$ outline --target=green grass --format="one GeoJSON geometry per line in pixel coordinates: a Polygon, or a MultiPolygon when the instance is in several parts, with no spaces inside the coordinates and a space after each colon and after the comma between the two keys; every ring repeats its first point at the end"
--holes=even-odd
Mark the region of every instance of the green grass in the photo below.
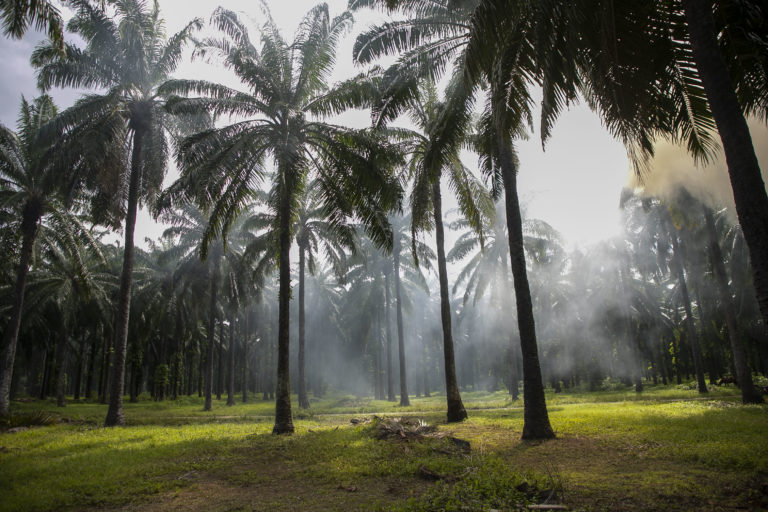
{"type": "Polygon", "coordinates": [[[716,389],[703,399],[694,391],[673,387],[656,387],[639,394],[618,390],[593,393],[573,392],[548,395],[550,418],[559,440],[537,443],[521,443],[522,403],[512,403],[505,393],[464,393],[470,419],[460,424],[444,425],[444,396],[414,399],[410,407],[402,408],[387,402],[335,395],[313,403],[310,412],[295,414],[296,435],[271,436],[273,403],[261,401],[229,407],[215,400],[213,412],[204,412],[198,397],[160,403],[145,400],[126,406],[127,427],[100,428],[107,408],[102,404],[78,402],[61,409],[51,402],[13,402],[13,412],[25,416],[41,410],[59,417],[60,423],[0,435],[0,511],[62,510],[130,504],[162,510],[166,499],[192,510],[338,509],[411,510],[511,509],[537,497],[516,488],[524,483],[534,489],[556,489],[561,499],[574,508],[586,510],[745,507],[768,507],[768,406],[740,406],[736,389],[716,389]],[[378,440],[369,434],[370,426],[350,426],[349,418],[375,413],[417,415],[472,443],[471,453],[459,453],[442,439],[417,443],[378,440]],[[420,465],[449,478],[436,484],[419,478],[420,465]]]}

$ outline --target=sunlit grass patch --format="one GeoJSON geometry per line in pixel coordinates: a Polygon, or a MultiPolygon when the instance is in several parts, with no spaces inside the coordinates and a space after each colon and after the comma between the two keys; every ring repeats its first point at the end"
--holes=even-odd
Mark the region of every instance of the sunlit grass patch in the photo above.
{"type": "MultiPolygon", "coordinates": [[[[730,496],[746,507],[760,505],[760,476],[768,473],[768,406],[742,406],[734,389],[702,397],[674,387],[658,387],[636,394],[631,390],[590,393],[571,391],[547,395],[551,422],[559,439],[540,443],[522,442],[523,412],[521,399],[513,403],[505,392],[464,394],[469,420],[446,425],[444,395],[414,398],[410,407],[335,393],[314,402],[308,411],[294,410],[294,436],[271,436],[274,403],[259,400],[231,407],[215,400],[213,412],[202,412],[202,401],[196,397],[158,403],[147,400],[125,405],[129,427],[107,429],[99,427],[107,410],[104,405],[79,402],[62,409],[49,402],[14,403],[14,413],[54,415],[60,424],[0,435],[0,510],[52,510],[136,503],[138,507],[168,496],[194,497],[196,492],[221,493],[230,509],[278,510],[290,499],[308,509],[338,509],[344,503],[354,503],[353,510],[378,506],[384,510],[453,510],[461,501],[483,509],[513,509],[530,496],[510,489],[524,482],[542,489],[559,480],[565,488],[565,498],[581,506],[612,510],[634,502],[633,508],[681,508],[718,503],[730,496]],[[351,425],[350,418],[370,418],[374,415],[419,417],[450,435],[471,442],[471,452],[455,452],[435,438],[411,442],[374,438],[368,424],[351,425]],[[438,483],[423,479],[420,467],[447,477],[438,483]],[[614,501],[616,495],[629,502],[614,501]]],[[[199,508],[209,503],[199,498],[199,508]]]]}
{"type": "Polygon", "coordinates": [[[177,427],[143,426],[106,429],[77,426],[63,426],[34,429],[19,433],[0,436],[0,443],[4,448],[0,456],[0,491],[4,498],[0,504],[0,509],[17,511],[28,510],[54,510],[69,506],[120,503],[133,500],[163,490],[184,485],[176,476],[185,472],[207,470],[224,460],[234,444],[261,427],[257,425],[229,424],[212,424],[177,427]]]}

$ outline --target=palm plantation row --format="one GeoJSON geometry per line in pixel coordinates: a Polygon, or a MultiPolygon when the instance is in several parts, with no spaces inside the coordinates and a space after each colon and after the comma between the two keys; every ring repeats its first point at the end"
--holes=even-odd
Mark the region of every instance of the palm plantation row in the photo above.
{"type": "MultiPolygon", "coordinates": [[[[755,400],[747,367],[765,359],[745,352],[741,342],[751,331],[733,320],[733,296],[722,261],[745,263],[735,241],[726,252],[716,246],[717,228],[711,213],[705,217],[718,296],[706,317],[701,282],[693,300],[686,279],[685,243],[669,203],[644,205],[658,217],[648,238],[624,241],[608,251],[616,277],[601,283],[620,297],[598,321],[573,310],[576,326],[553,320],[569,298],[552,268],[571,275],[572,294],[583,295],[590,285],[576,269],[592,260],[553,249],[556,236],[542,225],[526,234],[517,197],[517,165],[513,143],[532,122],[532,87],[543,86],[541,134],[545,141],[559,112],[582,94],[613,133],[624,141],[639,170],[652,151],[654,138],[666,136],[683,143],[701,160],[711,155],[719,127],[729,167],[739,217],[750,259],[756,297],[738,297],[746,307],[754,303],[755,326],[766,317],[765,189],[740,128],[744,112],[765,116],[765,75],[744,34],[757,33],[765,19],[724,13],[715,20],[732,28],[712,57],[708,36],[717,44],[711,15],[694,0],[675,6],[653,2],[632,3],[610,11],[598,1],[549,5],[507,1],[387,2],[406,16],[358,35],[354,58],[365,65],[390,52],[401,56],[387,71],[377,68],[333,86],[327,84],[339,40],[353,23],[348,11],[333,19],[324,4],[311,10],[289,43],[269,19],[255,40],[235,13],[219,8],[210,19],[221,35],[195,42],[194,56],[223,64],[243,82],[240,91],[212,82],[174,79],[172,74],[201,21],[195,19],[181,32],[165,40],[159,10],[134,0],[94,5],[84,0],[67,2],[77,11],[68,28],[87,41],[84,49],[53,39],[33,52],[40,87],[73,86],[98,89],[59,114],[45,96],[24,108],[19,133],[3,132],[3,170],[7,195],[7,244],[19,260],[4,339],[0,413],[7,415],[16,348],[24,316],[43,311],[24,301],[27,274],[35,248],[45,248],[38,265],[73,260],[72,292],[63,297],[79,320],[83,308],[94,310],[111,369],[107,426],[125,423],[122,406],[129,340],[134,359],[144,345],[155,347],[154,366],[170,363],[173,394],[181,381],[182,338],[195,338],[201,348],[197,375],[205,384],[206,408],[210,408],[214,377],[214,348],[229,327],[229,390],[234,395],[235,333],[266,328],[248,309],[276,298],[268,295],[271,272],[278,273],[276,344],[276,433],[292,432],[289,360],[292,242],[299,247],[299,403],[307,407],[305,275],[332,268],[338,281],[328,287],[341,296],[354,291],[353,272],[372,265],[379,250],[393,259],[368,280],[382,289],[366,323],[388,333],[392,293],[397,327],[401,404],[408,403],[402,269],[429,269],[430,251],[418,240],[421,232],[435,230],[444,381],[449,422],[467,417],[460,396],[455,344],[475,314],[463,309],[459,326],[451,309],[447,261],[494,241],[474,259],[476,270],[462,273],[478,299],[490,281],[502,284],[489,306],[511,311],[510,287],[515,293],[525,408],[524,439],[553,437],[547,414],[534,315],[539,314],[539,336],[551,342],[544,353],[545,373],[555,386],[574,384],[590,372],[634,379],[639,390],[645,373],[664,379],[692,372],[704,392],[704,361],[711,378],[725,370],[723,343],[705,347],[698,339],[714,340],[717,311],[721,311],[744,401],[755,400]],[[139,201],[175,226],[154,253],[136,268],[133,235],[139,201]],[[604,370],[567,338],[581,325],[586,339],[596,323],[607,333],[625,368],[604,370]],[[449,255],[444,248],[441,176],[449,182],[469,233],[449,255]],[[124,226],[121,271],[97,266],[107,259],[86,225],[124,226]],[[373,126],[364,130],[335,125],[328,119],[350,108],[372,108],[373,126]],[[145,287],[131,292],[134,279],[154,265],[158,274],[147,288],[162,298],[147,311],[134,311],[145,287]],[[458,159],[462,146],[477,151],[490,192],[458,159]],[[165,191],[160,186],[171,153],[179,164],[181,178],[165,191]],[[490,280],[484,263],[491,253],[505,258],[500,279],[490,280]],[[720,77],[709,61],[729,63],[740,97],[720,77]],[[432,83],[450,66],[455,70],[442,102],[432,83]],[[417,129],[394,128],[390,123],[407,112],[417,129]],[[112,277],[111,294],[83,284],[112,277]],[[474,109],[481,93],[487,95],[483,112],[474,123],[474,109]],[[399,219],[407,191],[410,223],[399,219]],[[585,361],[583,366],[567,364],[571,350],[585,361]],[[497,215],[492,202],[504,194],[503,207],[497,215]],[[642,252],[655,255],[657,266],[650,268],[642,252]],[[663,292],[678,289],[678,299],[663,292]]],[[[96,336],[97,330],[58,320],[57,362],[64,359],[69,338],[96,336]]],[[[512,393],[518,386],[516,349],[510,348],[506,378],[512,393]]],[[[12,2],[8,17],[40,16],[12,2]]],[[[516,331],[507,323],[496,334],[508,344],[516,331]]],[[[376,369],[381,367],[380,349],[366,349],[376,369]]],[[[351,1],[352,10],[386,2],[351,1]]],[[[132,393],[142,381],[132,364],[132,393]]],[[[389,398],[393,371],[387,371],[389,398]]]]}

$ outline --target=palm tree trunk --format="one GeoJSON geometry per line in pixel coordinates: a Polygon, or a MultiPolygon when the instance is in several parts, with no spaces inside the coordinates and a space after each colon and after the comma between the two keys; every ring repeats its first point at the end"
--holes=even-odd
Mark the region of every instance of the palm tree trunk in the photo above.
{"type": "Polygon", "coordinates": [[[57,407],[66,407],[65,390],[65,367],[68,345],[68,340],[66,326],[62,317],[61,333],[60,331],[55,353],[56,376],[55,387],[55,393],[57,400],[57,407]]]}
{"type": "MultiPolygon", "coordinates": [[[[508,327],[510,335],[509,354],[510,376],[509,393],[515,402],[519,397],[519,381],[518,362],[517,351],[515,346],[516,342],[513,330],[512,320],[508,320],[508,325],[501,328],[508,327]]],[[[503,298],[502,307],[506,310],[511,310],[511,294],[504,293],[503,298]]],[[[508,267],[503,264],[503,276],[505,285],[509,283],[508,267]]]]}
{"type": "Polygon", "coordinates": [[[224,330],[224,320],[223,318],[219,325],[219,334],[218,343],[216,346],[217,363],[216,382],[216,395],[217,400],[221,400],[223,385],[223,352],[224,330]]]}
{"type": "Polygon", "coordinates": [[[211,274],[210,284],[209,309],[209,315],[207,333],[207,354],[205,362],[205,368],[204,411],[210,411],[212,407],[213,384],[214,374],[214,355],[215,341],[216,311],[218,288],[219,270],[218,259],[216,254],[210,256],[209,271],[211,274]]]}
{"type": "Polygon", "coordinates": [[[305,276],[306,254],[305,248],[302,244],[299,248],[299,326],[298,379],[298,400],[300,408],[306,409],[310,406],[307,393],[306,376],[306,356],[305,347],[306,333],[305,329],[306,325],[305,316],[305,276]]]}
{"type": "Polygon", "coordinates": [[[682,297],[683,304],[686,315],[685,323],[688,337],[690,342],[699,393],[708,393],[703,371],[703,365],[701,351],[692,313],[691,302],[681,260],[682,256],[680,252],[679,240],[676,234],[671,232],[673,251],[673,255],[671,263],[678,280],[682,297]]]}
{"type": "Polygon", "coordinates": [[[392,358],[392,335],[391,330],[390,307],[391,302],[390,291],[390,285],[389,272],[384,271],[385,285],[385,311],[386,333],[386,345],[387,375],[387,401],[396,401],[394,388],[392,358]]]}
{"type": "Polygon", "coordinates": [[[518,364],[517,353],[514,346],[515,340],[513,334],[510,334],[509,362],[510,366],[510,381],[509,392],[514,402],[519,398],[519,385],[518,364]]]}
{"type": "Polygon", "coordinates": [[[248,374],[249,370],[248,359],[249,324],[249,313],[247,307],[244,312],[243,341],[242,345],[243,349],[242,359],[243,363],[242,388],[242,402],[247,404],[248,398],[248,374]]]}
{"type": "Polygon", "coordinates": [[[113,354],[110,379],[109,407],[105,421],[105,426],[124,425],[123,399],[127,344],[131,297],[132,273],[134,262],[134,235],[142,170],[142,155],[145,135],[147,134],[144,129],[134,129],[132,157],[125,228],[125,237],[123,261],[115,322],[113,354]]]}
{"type": "Polygon", "coordinates": [[[10,416],[10,390],[13,377],[13,371],[25,291],[25,284],[33,252],[35,240],[38,228],[38,224],[42,214],[42,207],[37,201],[28,201],[24,208],[21,228],[22,232],[22,244],[14,291],[14,297],[9,322],[4,334],[2,342],[2,354],[0,358],[0,418],[10,416]]]}
{"type": "Polygon", "coordinates": [[[505,192],[505,201],[510,253],[511,267],[513,275],[523,367],[524,422],[522,439],[550,439],[555,437],[549,421],[539,360],[531,296],[527,276],[523,241],[522,224],[517,189],[515,165],[510,141],[500,134],[499,141],[502,179],[505,192]]]}
{"type": "Polygon", "coordinates": [[[230,340],[229,347],[228,387],[227,391],[228,395],[226,405],[231,406],[235,405],[235,348],[236,350],[235,341],[235,326],[236,314],[233,309],[230,320],[229,333],[230,340]]]}
{"type": "Polygon", "coordinates": [[[92,338],[90,346],[88,363],[86,376],[85,391],[84,397],[87,401],[92,397],[92,393],[94,370],[95,362],[98,348],[97,347],[97,335],[92,330],[91,334],[92,338]]]}
{"type": "MultiPolygon", "coordinates": [[[[291,293],[290,278],[291,215],[290,200],[290,194],[287,185],[284,180],[281,188],[281,192],[279,213],[280,217],[279,234],[279,268],[278,333],[278,351],[276,397],[276,414],[273,434],[289,434],[294,432],[291,407],[289,357],[290,326],[289,322],[291,293]]],[[[283,175],[287,174],[285,170],[281,170],[283,175]]]]}
{"type": "Polygon", "coordinates": [[[85,329],[81,333],[81,337],[80,341],[79,352],[77,358],[75,379],[74,383],[73,394],[73,400],[80,400],[80,393],[82,382],[83,365],[85,356],[85,349],[86,345],[85,340],[85,329]]]}
{"type": "Polygon", "coordinates": [[[99,383],[99,402],[102,404],[108,404],[109,372],[111,357],[111,341],[113,341],[113,335],[111,331],[104,334],[104,339],[102,353],[102,358],[100,366],[99,383]]]}
{"type": "Polygon", "coordinates": [[[380,318],[379,312],[378,310],[374,312],[375,317],[371,342],[372,347],[373,367],[374,400],[379,400],[383,399],[383,391],[381,378],[381,341],[379,337],[381,333],[380,318]]]}
{"type": "Polygon", "coordinates": [[[172,399],[177,400],[181,386],[184,342],[183,339],[183,322],[179,298],[177,298],[175,312],[175,326],[173,335],[174,339],[174,352],[172,364],[172,399]]]}
{"type": "Polygon", "coordinates": [[[727,329],[736,372],[736,378],[741,389],[743,403],[763,403],[763,398],[755,389],[743,345],[738,336],[738,326],[731,293],[729,289],[728,280],[721,250],[717,238],[712,212],[705,205],[704,212],[710,247],[710,256],[713,272],[717,285],[719,296],[724,309],[727,329]]]}
{"type": "Polygon", "coordinates": [[[401,248],[400,239],[397,233],[395,233],[393,244],[393,266],[395,286],[396,311],[396,315],[398,338],[399,363],[400,377],[400,406],[410,406],[407,387],[405,354],[404,341],[404,333],[401,298],[401,287],[399,270],[400,266],[400,252],[401,248]]]}
{"type": "Polygon", "coordinates": [[[754,286],[763,322],[764,328],[768,328],[768,197],[747,124],[737,98],[728,69],[718,46],[711,2],[707,0],[682,0],[694,57],[724,149],[738,217],[749,251],[754,277],[754,286]]]}
{"type": "Polygon", "coordinates": [[[38,397],[41,401],[47,398],[49,385],[50,376],[50,350],[46,348],[43,359],[42,363],[43,369],[41,379],[41,383],[40,392],[38,397]]]}
{"type": "Polygon", "coordinates": [[[460,422],[468,417],[462,402],[458,386],[455,366],[454,345],[452,337],[451,318],[451,308],[450,303],[446,260],[444,246],[444,234],[442,216],[440,184],[438,177],[432,185],[432,189],[436,238],[440,292],[440,304],[443,336],[447,407],[447,422],[460,422]]]}

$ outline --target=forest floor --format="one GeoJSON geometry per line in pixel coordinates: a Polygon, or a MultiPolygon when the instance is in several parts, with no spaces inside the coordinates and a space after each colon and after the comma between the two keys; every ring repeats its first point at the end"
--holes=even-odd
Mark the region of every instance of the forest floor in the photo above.
{"type": "Polygon", "coordinates": [[[229,407],[215,400],[213,412],[202,412],[202,401],[196,397],[164,402],[143,401],[126,405],[127,427],[101,428],[106,406],[86,401],[72,402],[63,410],[50,401],[15,401],[13,424],[46,423],[53,419],[56,425],[0,429],[0,511],[83,510],[167,511],[332,510],[536,510],[536,506],[560,504],[572,510],[768,510],[768,405],[742,406],[735,388],[714,388],[706,397],[672,385],[643,391],[569,392],[547,395],[550,418],[558,439],[541,442],[521,442],[523,404],[502,393],[463,393],[470,419],[457,425],[444,423],[444,395],[413,399],[409,408],[387,402],[337,395],[314,401],[309,411],[294,411],[295,435],[271,436],[273,403],[252,398],[252,402],[229,407]],[[418,418],[437,426],[437,432],[417,440],[409,435],[380,440],[377,421],[353,424],[349,420],[371,420],[373,416],[418,418]],[[468,448],[451,437],[469,441],[468,448]]]}

